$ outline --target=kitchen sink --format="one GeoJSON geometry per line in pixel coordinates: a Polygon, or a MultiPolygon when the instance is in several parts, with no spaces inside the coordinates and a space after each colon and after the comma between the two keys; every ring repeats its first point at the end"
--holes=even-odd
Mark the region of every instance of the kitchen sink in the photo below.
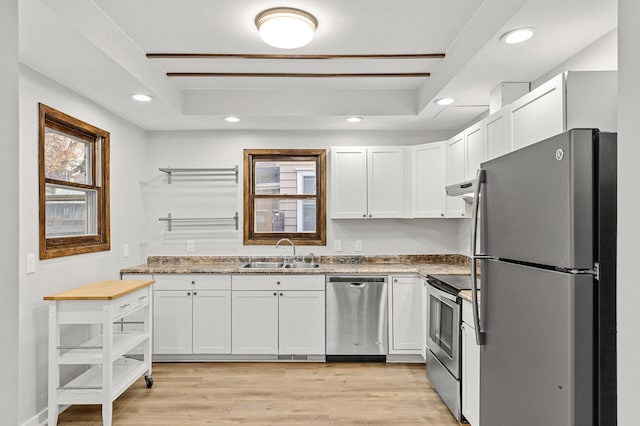
{"type": "Polygon", "coordinates": [[[282,268],[284,264],[280,262],[249,262],[249,263],[242,264],[241,269],[277,269],[282,268]]]}
{"type": "Polygon", "coordinates": [[[321,264],[315,263],[309,263],[298,262],[294,263],[288,263],[284,265],[285,268],[300,269],[310,269],[319,268],[321,264]]]}
{"type": "Polygon", "coordinates": [[[296,262],[292,263],[272,262],[249,262],[242,265],[240,269],[305,269],[312,269],[319,268],[320,264],[316,263],[312,263],[296,262]]]}

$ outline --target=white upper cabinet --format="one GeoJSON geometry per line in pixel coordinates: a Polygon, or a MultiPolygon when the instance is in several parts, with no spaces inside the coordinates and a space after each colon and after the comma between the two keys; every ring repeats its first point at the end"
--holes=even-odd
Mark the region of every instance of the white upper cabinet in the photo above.
{"type": "Polygon", "coordinates": [[[562,73],[510,104],[508,108],[510,135],[514,150],[521,148],[573,128],[598,128],[602,130],[613,131],[617,130],[617,109],[616,105],[617,87],[617,71],[577,71],[562,73]]]}
{"type": "Polygon", "coordinates": [[[332,218],[402,218],[404,214],[405,173],[404,168],[404,147],[331,147],[331,192],[332,218]]]}
{"type": "Polygon", "coordinates": [[[366,217],[368,213],[367,204],[367,151],[366,147],[331,147],[331,194],[332,218],[361,218],[366,217]]]}
{"type": "Polygon", "coordinates": [[[475,179],[477,171],[480,168],[480,164],[485,160],[485,143],[483,135],[483,122],[479,122],[474,125],[466,129],[464,134],[466,154],[465,161],[465,180],[470,180],[475,179]]]}
{"type": "MultiPolygon", "coordinates": [[[[466,172],[465,167],[466,161],[465,132],[461,132],[447,141],[446,146],[446,185],[456,184],[466,180],[466,172]]],[[[446,197],[445,206],[445,216],[451,218],[465,217],[465,202],[462,198],[446,197]]]]}
{"type": "Polygon", "coordinates": [[[412,189],[411,204],[412,217],[417,218],[432,218],[445,216],[445,204],[446,200],[445,183],[446,142],[435,142],[411,147],[411,187],[412,189]]]}
{"type": "Polygon", "coordinates": [[[482,121],[486,154],[486,160],[496,158],[512,151],[511,140],[508,133],[509,129],[508,122],[507,108],[505,107],[497,111],[482,121]]]}

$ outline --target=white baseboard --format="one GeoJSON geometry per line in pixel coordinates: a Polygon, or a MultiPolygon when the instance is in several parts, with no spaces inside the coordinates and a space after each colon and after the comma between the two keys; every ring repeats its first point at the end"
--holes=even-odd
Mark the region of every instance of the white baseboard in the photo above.
{"type": "MultiPolygon", "coordinates": [[[[23,426],[44,426],[48,424],[48,409],[46,408],[34,416],[30,419],[21,425],[23,426]]],[[[63,412],[71,406],[61,406],[59,413],[63,412]]]]}

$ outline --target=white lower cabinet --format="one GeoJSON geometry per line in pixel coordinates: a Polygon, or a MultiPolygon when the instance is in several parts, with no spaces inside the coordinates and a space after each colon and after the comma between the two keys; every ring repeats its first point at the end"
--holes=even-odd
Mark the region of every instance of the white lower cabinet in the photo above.
{"type": "Polygon", "coordinates": [[[325,277],[314,275],[239,275],[233,277],[232,306],[232,355],[325,355],[325,277]]]}
{"type": "Polygon", "coordinates": [[[154,291],[154,327],[153,352],[158,355],[173,354],[231,354],[231,280],[229,275],[155,275],[157,285],[154,291]]]}
{"type": "Polygon", "coordinates": [[[390,320],[389,323],[389,342],[389,354],[422,354],[424,345],[423,306],[422,300],[423,290],[422,279],[415,276],[391,276],[391,281],[389,303],[390,320]]]}
{"type": "Polygon", "coordinates": [[[468,301],[463,301],[462,345],[462,372],[461,376],[462,384],[462,413],[471,425],[476,426],[480,425],[479,419],[480,407],[480,349],[476,342],[474,326],[469,318],[472,318],[472,306],[468,301]]]}

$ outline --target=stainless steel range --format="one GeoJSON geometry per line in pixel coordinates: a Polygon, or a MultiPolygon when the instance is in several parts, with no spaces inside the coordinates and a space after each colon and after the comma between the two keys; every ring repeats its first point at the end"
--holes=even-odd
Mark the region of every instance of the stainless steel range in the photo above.
{"type": "Polygon", "coordinates": [[[426,352],[427,376],[433,387],[458,421],[462,421],[461,403],[461,299],[457,296],[459,291],[471,289],[471,279],[469,275],[429,275],[427,279],[429,285],[427,291],[427,348],[426,352]]]}

